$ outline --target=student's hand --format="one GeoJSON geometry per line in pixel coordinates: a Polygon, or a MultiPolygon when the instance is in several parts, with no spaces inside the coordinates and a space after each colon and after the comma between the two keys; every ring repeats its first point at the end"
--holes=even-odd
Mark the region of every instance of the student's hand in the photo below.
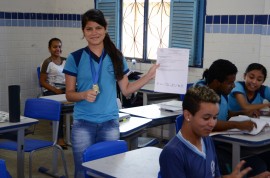
{"type": "Polygon", "coordinates": [[[63,94],[65,92],[63,90],[59,89],[56,88],[54,91],[56,94],[63,94]]]}
{"type": "Polygon", "coordinates": [[[149,70],[147,74],[147,76],[151,79],[153,79],[154,78],[156,74],[156,69],[161,65],[159,64],[153,64],[149,70]]]}
{"type": "Polygon", "coordinates": [[[258,118],[260,115],[260,111],[258,110],[247,110],[243,111],[243,114],[253,118],[258,118]]]}
{"type": "MultiPolygon", "coordinates": [[[[252,170],[252,168],[250,167],[244,168],[246,169],[241,170],[242,166],[246,163],[245,162],[243,159],[240,163],[239,162],[235,168],[234,168],[233,172],[229,175],[223,176],[223,178],[241,178],[247,174],[248,172],[252,170]]],[[[263,178],[261,177],[255,177],[258,178],[263,178]]]]}
{"type": "Polygon", "coordinates": [[[240,130],[244,130],[251,131],[254,127],[257,128],[257,127],[256,123],[255,123],[251,121],[240,121],[242,122],[237,122],[235,123],[236,125],[235,129],[236,128],[240,130]]]}
{"type": "Polygon", "coordinates": [[[89,102],[95,102],[97,94],[97,92],[92,89],[89,90],[83,93],[83,97],[85,97],[83,99],[87,100],[89,102]]]}
{"type": "Polygon", "coordinates": [[[269,171],[265,171],[265,172],[259,174],[251,178],[270,178],[270,172],[269,171]]]}

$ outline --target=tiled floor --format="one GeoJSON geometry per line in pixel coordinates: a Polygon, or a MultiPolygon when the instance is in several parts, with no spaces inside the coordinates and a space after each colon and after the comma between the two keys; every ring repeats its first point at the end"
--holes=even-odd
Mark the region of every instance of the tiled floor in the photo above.
{"type": "MultiPolygon", "coordinates": [[[[42,166],[51,169],[53,153],[52,154],[52,149],[45,149],[47,150],[42,150],[35,153],[34,152],[33,161],[33,178],[48,178],[48,176],[38,172],[38,168],[42,166]]],[[[17,164],[16,160],[17,156],[16,152],[3,150],[0,150],[0,158],[6,160],[7,168],[13,178],[17,178],[17,164]]],[[[50,136],[51,131],[51,127],[50,123],[42,121],[40,121],[36,128],[35,133],[36,134],[32,135],[28,136],[28,137],[49,139],[51,135],[50,136]]],[[[70,147],[69,146],[68,150],[64,150],[66,160],[67,164],[69,177],[74,177],[74,166],[73,161],[72,148],[70,147]]],[[[25,178],[29,178],[29,154],[25,152],[25,178]]],[[[58,154],[58,162],[59,164],[58,169],[60,174],[58,175],[64,175],[64,171],[60,154],[58,154]]]]}

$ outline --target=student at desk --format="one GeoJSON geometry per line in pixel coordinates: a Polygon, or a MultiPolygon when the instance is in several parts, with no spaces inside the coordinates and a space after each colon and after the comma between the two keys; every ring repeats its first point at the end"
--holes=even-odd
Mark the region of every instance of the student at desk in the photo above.
{"type": "MultiPolygon", "coordinates": [[[[44,88],[43,95],[46,96],[52,95],[61,94],[65,93],[65,87],[60,87],[60,88],[55,85],[55,83],[59,83],[64,84],[65,80],[64,73],[62,73],[66,60],[66,58],[62,57],[61,58],[62,48],[62,43],[60,39],[56,38],[53,38],[49,40],[48,47],[49,53],[50,51],[51,56],[44,60],[41,67],[40,82],[41,86],[44,88]]],[[[68,149],[68,148],[64,140],[63,119],[64,119],[62,114],[61,117],[59,124],[58,136],[58,140],[57,144],[61,146],[64,149],[68,149]]]]}
{"type": "MultiPolygon", "coordinates": [[[[269,101],[268,103],[263,103],[265,99],[266,100],[270,101],[270,87],[263,85],[264,82],[267,76],[267,70],[262,64],[256,63],[252,63],[247,67],[245,72],[244,75],[244,81],[242,81],[236,82],[235,87],[231,92],[228,97],[229,110],[230,110],[235,112],[240,110],[247,109],[245,110],[255,109],[259,110],[265,107],[269,109],[270,105],[269,101]]],[[[265,152],[259,155],[267,164],[269,170],[270,168],[270,152],[265,152]]]]}
{"type": "Polygon", "coordinates": [[[206,86],[214,90],[221,98],[220,103],[220,109],[218,117],[218,122],[214,129],[216,131],[223,131],[236,128],[242,130],[252,130],[254,126],[254,123],[250,121],[238,122],[228,121],[229,118],[233,116],[241,115],[258,116],[259,114],[257,110],[244,110],[233,112],[228,109],[228,100],[227,96],[232,90],[235,86],[234,82],[235,82],[237,72],[238,72],[237,68],[234,64],[227,60],[222,59],[218,59],[212,63],[210,67],[204,71],[202,79],[194,83],[194,86],[206,86]]]}
{"type": "MultiPolygon", "coordinates": [[[[219,97],[213,90],[203,86],[196,87],[191,87],[187,92],[183,101],[183,114],[184,118],[182,127],[175,137],[171,139],[169,143],[165,146],[160,155],[159,161],[160,165],[160,173],[162,178],[177,178],[175,177],[184,178],[220,178],[221,176],[219,169],[214,143],[209,135],[217,123],[217,118],[219,111],[219,97]]],[[[231,174],[221,177],[234,178],[240,178],[244,176],[253,169],[248,167],[241,169],[246,161],[241,161],[234,169],[231,174]]],[[[264,172],[254,177],[255,178],[266,178],[270,176],[270,172],[264,172]]]]}
{"type": "Polygon", "coordinates": [[[99,9],[90,9],[82,15],[82,29],[83,35],[89,45],[74,52],[69,55],[63,72],[66,74],[66,96],[68,101],[75,102],[73,120],[74,118],[71,138],[73,147],[73,153],[75,165],[75,177],[78,178],[84,177],[84,169],[82,165],[82,154],[86,148],[97,142],[119,139],[120,134],[119,130],[118,111],[118,107],[116,101],[116,82],[117,82],[123,94],[126,96],[138,90],[152,79],[155,77],[156,70],[159,65],[154,64],[149,70],[147,74],[134,82],[129,82],[127,74],[129,71],[126,61],[123,55],[116,47],[111,40],[107,31],[107,23],[103,14],[99,9]]]}
{"type": "MultiPolygon", "coordinates": [[[[258,116],[259,114],[257,110],[244,110],[233,112],[228,110],[228,101],[227,96],[231,91],[234,88],[235,84],[234,84],[237,72],[237,68],[234,64],[227,60],[221,59],[217,59],[219,60],[214,61],[209,68],[204,71],[203,75],[203,79],[198,81],[194,83],[194,86],[206,86],[214,90],[220,97],[220,108],[217,123],[213,131],[225,131],[231,129],[235,129],[246,130],[250,131],[257,125],[251,121],[244,121],[240,122],[234,121],[228,121],[229,118],[233,116],[240,115],[258,116]]],[[[219,161],[219,165],[222,173],[226,174],[230,172],[231,164],[231,153],[227,150],[231,149],[229,144],[219,143],[215,142],[216,144],[216,148],[219,161]]],[[[266,168],[265,161],[256,156],[254,156],[247,159],[248,164],[261,165],[265,165],[260,167],[263,169],[266,168]]],[[[258,169],[256,171],[260,172],[262,170],[258,169]]]]}
{"type": "Polygon", "coordinates": [[[65,93],[65,92],[64,88],[60,88],[55,85],[55,83],[58,83],[65,84],[65,78],[64,73],[62,73],[66,60],[66,58],[62,57],[61,58],[62,48],[62,43],[60,39],[56,38],[52,38],[51,40],[50,38],[48,45],[48,49],[51,55],[51,56],[44,60],[41,67],[40,82],[41,85],[44,89],[43,95],[45,96],[65,93]]]}
{"type": "Polygon", "coordinates": [[[270,106],[270,102],[264,103],[263,102],[265,99],[269,101],[270,101],[270,87],[263,85],[264,82],[267,76],[267,72],[266,68],[262,65],[258,63],[252,63],[247,67],[245,72],[244,75],[244,81],[240,81],[235,83],[235,87],[231,92],[228,97],[229,110],[232,111],[237,111],[245,109],[247,110],[250,109],[257,109],[259,110],[266,107],[269,108],[270,106]]]}

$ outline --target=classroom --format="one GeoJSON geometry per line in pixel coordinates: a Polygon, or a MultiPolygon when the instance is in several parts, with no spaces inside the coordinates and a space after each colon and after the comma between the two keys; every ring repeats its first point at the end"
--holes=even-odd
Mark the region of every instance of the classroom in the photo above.
{"type": "MultiPolygon", "coordinates": [[[[243,81],[244,74],[249,64],[254,63],[262,64],[269,72],[270,62],[270,0],[140,0],[59,0],[55,1],[49,0],[9,0],[0,2],[0,111],[9,112],[9,93],[8,86],[15,85],[20,85],[20,115],[24,115],[25,103],[29,98],[36,98],[41,96],[41,90],[37,74],[37,69],[49,55],[48,46],[49,40],[53,38],[61,38],[62,52],[61,56],[66,58],[74,51],[86,47],[88,43],[82,32],[81,15],[90,9],[99,9],[103,12],[109,27],[107,31],[116,47],[122,51],[128,68],[146,74],[156,62],[156,54],[157,48],[179,48],[177,41],[178,37],[171,28],[170,24],[176,21],[170,18],[174,11],[178,14],[177,3],[190,4],[197,8],[187,14],[196,15],[196,28],[192,29],[191,39],[196,37],[195,42],[189,42],[191,56],[189,60],[187,83],[193,83],[201,79],[204,71],[209,68],[212,63],[218,59],[227,59],[236,66],[238,70],[235,81],[243,81]],[[156,18],[154,12],[150,9],[161,4],[164,11],[171,9],[163,23],[154,23],[150,17],[156,18]],[[128,11],[133,8],[138,8],[139,15],[135,21],[133,17],[127,20],[128,11]],[[148,24],[142,22],[147,20],[143,13],[150,14],[148,24]],[[108,17],[111,9],[115,14],[108,17]],[[136,20],[137,25],[134,29],[129,26],[134,25],[136,20]],[[147,33],[142,30],[149,28],[147,33]],[[124,13],[123,18],[119,12],[124,13]],[[165,40],[162,44],[158,42],[165,40]],[[175,2],[175,6],[170,5],[175,2]]],[[[149,113],[153,126],[148,129],[147,134],[160,140],[161,136],[165,141],[154,146],[162,148],[175,134],[175,124],[165,121],[162,126],[152,121],[156,118],[149,113]]],[[[24,163],[24,170],[17,169],[18,162],[16,154],[2,149],[0,143],[0,158],[6,161],[7,169],[13,177],[19,177],[18,171],[26,177],[29,177],[28,164],[28,154],[25,154],[24,163]]],[[[67,161],[68,177],[74,177],[72,146],[68,146],[68,150],[64,150],[67,161]]],[[[171,100],[162,95],[160,99],[158,94],[152,103],[150,97],[146,105],[171,100]]],[[[34,169],[33,177],[47,177],[34,169]]],[[[270,86],[270,80],[267,76],[264,82],[265,86],[270,86]]],[[[131,137],[128,149],[134,148],[131,137]]],[[[59,169],[64,173],[63,166],[60,159],[59,169]]],[[[44,126],[51,131],[53,127],[45,124],[44,126]]],[[[149,85],[156,83],[153,79],[148,81],[149,85]]],[[[157,157],[157,172],[156,177],[158,176],[159,166],[157,157]]],[[[65,128],[73,124],[65,122],[65,128]]],[[[51,165],[42,159],[42,164],[51,165]]],[[[37,132],[46,133],[44,131],[37,128],[37,132]]],[[[64,135],[71,134],[66,129],[64,135]]],[[[182,36],[178,38],[188,38],[191,36],[182,36]]],[[[69,67],[65,74],[70,74],[69,67]]],[[[73,115],[68,113],[66,117],[73,115]]],[[[237,160],[233,160],[234,166],[237,160]]],[[[141,104],[146,101],[140,100],[141,104]]],[[[141,135],[142,131],[135,136],[141,135]]],[[[194,24],[189,27],[193,28],[194,24]]],[[[72,141],[68,138],[68,142],[72,141]]],[[[221,142],[223,138],[219,138],[221,142]]]]}

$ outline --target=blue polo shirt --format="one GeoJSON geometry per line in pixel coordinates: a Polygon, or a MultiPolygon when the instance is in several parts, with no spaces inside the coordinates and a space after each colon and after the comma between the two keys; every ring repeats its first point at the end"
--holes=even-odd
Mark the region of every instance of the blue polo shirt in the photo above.
{"type": "Polygon", "coordinates": [[[236,81],[235,86],[229,95],[228,99],[229,109],[229,110],[234,111],[238,111],[243,110],[236,99],[235,96],[236,93],[240,93],[245,97],[247,102],[250,104],[262,104],[264,99],[268,99],[266,100],[270,101],[270,88],[267,86],[262,85],[255,93],[254,97],[252,99],[248,99],[247,94],[245,88],[245,82],[243,81],[241,82],[237,82],[236,81]]]}
{"type": "MultiPolygon", "coordinates": [[[[101,123],[110,120],[114,119],[118,119],[118,108],[116,100],[117,96],[116,82],[113,65],[110,56],[105,52],[102,63],[101,70],[98,82],[100,92],[97,96],[96,101],[92,103],[85,100],[80,101],[75,103],[74,110],[74,119],[80,119],[85,120],[96,123],[101,123]]],[[[93,79],[91,70],[90,59],[94,65],[96,72],[98,68],[98,61],[94,59],[94,55],[91,51],[91,59],[90,57],[90,51],[88,47],[72,52],[68,57],[64,68],[63,73],[76,77],[77,87],[77,91],[80,92],[86,91],[92,89],[93,83],[93,79]]],[[[125,75],[129,70],[125,59],[123,57],[123,71],[125,75]]]]}
{"type": "Polygon", "coordinates": [[[169,141],[163,149],[160,155],[159,160],[161,177],[164,178],[212,178],[221,177],[215,150],[215,147],[211,137],[207,136],[202,139],[203,152],[199,151],[197,148],[184,138],[178,134],[169,141]]]}
{"type": "MultiPolygon", "coordinates": [[[[219,109],[218,120],[220,120],[227,121],[228,117],[228,100],[227,96],[221,95],[220,94],[220,98],[219,109]]],[[[200,80],[196,82],[195,82],[193,86],[205,86],[207,85],[205,81],[206,80],[200,80]]]]}

